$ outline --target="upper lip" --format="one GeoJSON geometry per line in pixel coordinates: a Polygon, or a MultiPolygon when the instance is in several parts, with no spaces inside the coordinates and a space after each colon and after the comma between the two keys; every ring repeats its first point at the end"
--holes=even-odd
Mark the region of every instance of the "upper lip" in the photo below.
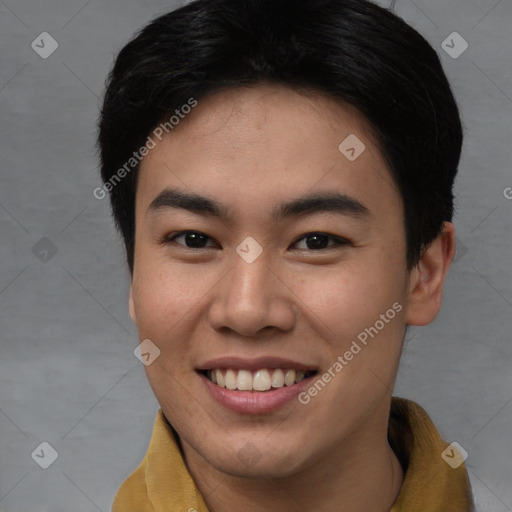
{"type": "Polygon", "coordinates": [[[199,365],[197,370],[207,370],[223,368],[237,370],[245,369],[243,370],[255,371],[261,369],[290,369],[306,371],[318,369],[311,365],[288,359],[279,357],[267,356],[263,356],[250,359],[233,356],[221,357],[209,360],[199,365]]]}

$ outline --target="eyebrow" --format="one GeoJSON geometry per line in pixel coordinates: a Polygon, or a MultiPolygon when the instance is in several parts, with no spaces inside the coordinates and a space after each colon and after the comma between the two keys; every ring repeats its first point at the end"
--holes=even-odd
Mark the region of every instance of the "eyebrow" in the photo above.
{"type": "MultiPolygon", "coordinates": [[[[285,218],[302,216],[325,212],[332,212],[357,218],[371,218],[371,212],[363,203],[351,196],[335,192],[322,192],[302,196],[287,202],[280,203],[274,207],[272,214],[273,220],[277,221],[285,218]]],[[[224,205],[213,199],[193,193],[186,192],[176,189],[166,188],[149,205],[147,213],[167,209],[183,209],[198,214],[216,217],[224,221],[229,220],[229,209],[224,205]]]]}

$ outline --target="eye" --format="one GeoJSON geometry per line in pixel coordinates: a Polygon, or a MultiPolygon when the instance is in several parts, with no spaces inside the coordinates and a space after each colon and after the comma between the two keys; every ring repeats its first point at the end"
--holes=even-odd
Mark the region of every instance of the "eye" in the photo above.
{"type": "Polygon", "coordinates": [[[165,243],[174,242],[178,243],[178,245],[183,245],[188,248],[195,249],[200,249],[208,247],[206,244],[208,240],[212,240],[210,237],[203,233],[195,231],[183,231],[169,237],[164,238],[165,243]],[[177,241],[181,239],[185,242],[183,243],[177,241]]]}
{"type": "Polygon", "coordinates": [[[299,247],[299,249],[320,250],[331,248],[337,246],[348,245],[350,242],[346,239],[325,233],[317,232],[309,233],[303,236],[294,243],[295,246],[300,242],[304,241],[306,247],[299,247]],[[333,244],[329,245],[329,240],[335,241],[333,244]]]}
{"type": "MultiPolygon", "coordinates": [[[[319,232],[314,232],[304,235],[295,241],[293,247],[303,243],[302,247],[296,247],[300,250],[304,250],[317,251],[332,248],[338,246],[348,245],[350,242],[346,239],[325,233],[319,232]]],[[[169,243],[174,242],[189,249],[202,249],[208,247],[216,247],[213,239],[204,233],[196,231],[182,231],[165,238],[163,243],[169,243]],[[208,241],[213,241],[209,246],[208,241]]]]}

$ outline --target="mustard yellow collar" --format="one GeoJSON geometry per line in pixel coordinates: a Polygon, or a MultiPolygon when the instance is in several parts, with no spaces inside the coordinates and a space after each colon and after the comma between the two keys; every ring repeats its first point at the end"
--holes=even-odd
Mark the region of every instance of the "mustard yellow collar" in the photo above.
{"type": "MultiPolygon", "coordinates": [[[[425,410],[415,402],[393,396],[391,405],[388,440],[404,468],[405,478],[398,498],[390,512],[474,512],[474,505],[467,471],[464,463],[454,469],[443,459],[442,453],[449,446],[441,437],[425,410]]],[[[184,462],[176,435],[160,410],[157,415],[149,447],[145,457],[139,466],[123,483],[116,494],[111,512],[209,512],[184,462]]]]}

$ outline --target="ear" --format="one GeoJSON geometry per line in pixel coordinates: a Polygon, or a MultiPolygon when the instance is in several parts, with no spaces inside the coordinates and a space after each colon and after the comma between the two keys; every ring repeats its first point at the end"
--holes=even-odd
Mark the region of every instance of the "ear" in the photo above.
{"type": "Polygon", "coordinates": [[[442,231],[425,250],[418,264],[411,272],[409,281],[408,302],[406,317],[406,323],[413,325],[420,326],[429,324],[435,319],[441,307],[443,287],[446,275],[455,255],[455,228],[451,222],[444,222],[442,231]]]}
{"type": "Polygon", "coordinates": [[[134,302],[133,297],[133,281],[130,286],[129,297],[129,310],[130,316],[135,325],[136,323],[136,318],[134,302]]]}

